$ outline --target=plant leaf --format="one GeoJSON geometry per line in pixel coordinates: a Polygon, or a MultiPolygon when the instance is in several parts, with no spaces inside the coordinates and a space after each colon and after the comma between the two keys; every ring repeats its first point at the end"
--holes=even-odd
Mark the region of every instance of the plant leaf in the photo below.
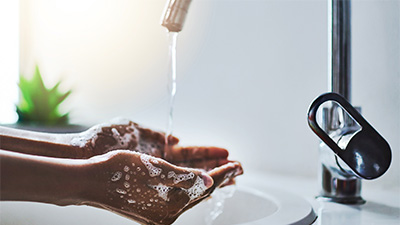
{"type": "Polygon", "coordinates": [[[59,88],[61,81],[60,81],[50,89],[47,89],[42,78],[38,65],[37,67],[36,65],[34,74],[31,80],[26,79],[23,75],[20,75],[19,87],[21,91],[21,97],[20,101],[17,105],[17,112],[19,116],[19,120],[17,121],[23,122],[38,123],[42,123],[50,125],[59,124],[64,124],[68,123],[69,112],[63,115],[59,113],[58,109],[61,103],[71,94],[70,90],[64,93],[61,93],[58,88],[59,88]]]}

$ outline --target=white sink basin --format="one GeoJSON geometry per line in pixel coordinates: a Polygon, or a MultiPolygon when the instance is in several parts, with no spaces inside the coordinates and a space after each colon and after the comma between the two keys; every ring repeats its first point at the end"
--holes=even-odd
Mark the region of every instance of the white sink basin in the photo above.
{"type": "MultiPolygon", "coordinates": [[[[281,225],[290,224],[310,224],[317,218],[311,206],[307,201],[300,197],[287,192],[272,188],[260,186],[256,188],[238,185],[237,189],[231,198],[226,199],[222,213],[211,223],[214,225],[224,225],[245,224],[254,225],[277,224],[281,225]]],[[[177,225],[183,225],[187,224],[196,225],[202,225],[207,224],[205,218],[210,216],[210,208],[213,205],[206,202],[196,206],[181,216],[176,222],[177,225]]]]}

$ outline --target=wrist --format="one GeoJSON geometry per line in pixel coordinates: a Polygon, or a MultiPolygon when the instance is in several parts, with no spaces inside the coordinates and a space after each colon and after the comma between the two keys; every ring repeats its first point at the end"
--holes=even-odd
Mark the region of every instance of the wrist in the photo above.
{"type": "Polygon", "coordinates": [[[79,188],[74,191],[74,195],[78,197],[77,199],[81,201],[76,204],[82,205],[80,204],[89,205],[96,205],[104,201],[106,196],[106,181],[104,180],[105,170],[106,163],[109,158],[108,154],[103,155],[95,156],[89,159],[83,160],[84,162],[80,168],[79,188]]]}
{"type": "Polygon", "coordinates": [[[93,183],[92,185],[93,178],[90,165],[87,160],[71,160],[73,161],[77,161],[72,163],[64,168],[63,176],[65,176],[64,182],[62,184],[63,189],[60,191],[64,193],[59,194],[57,201],[55,204],[64,206],[69,205],[81,205],[85,202],[90,201],[91,190],[93,187],[93,183]]]}
{"type": "Polygon", "coordinates": [[[3,200],[16,201],[31,201],[55,204],[60,205],[70,205],[79,204],[84,198],[84,192],[88,176],[86,170],[86,160],[81,160],[61,159],[23,154],[0,150],[0,157],[1,177],[0,188],[1,194],[0,198],[3,200]]]}

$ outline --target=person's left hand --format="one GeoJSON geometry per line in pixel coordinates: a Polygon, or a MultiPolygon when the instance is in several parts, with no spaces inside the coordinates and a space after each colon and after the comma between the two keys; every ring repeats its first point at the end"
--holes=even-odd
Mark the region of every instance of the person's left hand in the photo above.
{"type": "Polygon", "coordinates": [[[225,164],[228,163],[228,152],[226,149],[217,147],[199,147],[195,146],[185,147],[178,146],[179,139],[171,135],[168,138],[168,145],[166,145],[166,138],[165,133],[145,128],[134,122],[127,120],[115,120],[108,124],[100,124],[93,127],[88,130],[78,134],[72,143],[78,143],[92,156],[100,155],[108,152],[114,150],[124,149],[146,154],[163,159],[175,165],[194,168],[200,168],[208,171],[225,164]]]}

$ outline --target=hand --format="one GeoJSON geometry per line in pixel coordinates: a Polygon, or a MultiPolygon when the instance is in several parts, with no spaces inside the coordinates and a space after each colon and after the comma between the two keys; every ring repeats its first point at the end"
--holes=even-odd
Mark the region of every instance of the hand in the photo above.
{"type": "Polygon", "coordinates": [[[224,182],[241,173],[241,168],[239,164],[235,163],[229,163],[219,168],[216,168],[208,174],[197,169],[186,168],[175,166],[162,159],[153,157],[145,154],[129,151],[116,150],[108,153],[104,155],[91,158],[90,160],[93,167],[94,188],[89,192],[92,200],[84,203],[85,204],[107,209],[140,222],[149,224],[171,224],[182,213],[210,195],[213,190],[224,182]]]}
{"type": "MultiPolygon", "coordinates": [[[[74,135],[74,137],[71,141],[72,145],[81,147],[92,156],[100,155],[108,152],[114,150],[124,149],[147,154],[156,157],[163,157],[166,149],[167,149],[165,142],[165,135],[164,133],[141,127],[140,125],[129,120],[115,119],[106,124],[99,124],[83,132],[74,135]]],[[[179,142],[178,138],[170,136],[168,140],[168,146],[173,146],[179,142]]]]}
{"type": "Polygon", "coordinates": [[[173,136],[169,136],[168,141],[168,145],[166,145],[165,133],[156,131],[142,127],[134,122],[126,120],[115,120],[108,124],[101,124],[93,127],[88,130],[77,135],[71,142],[75,145],[79,145],[94,156],[103,154],[113,150],[124,149],[147,154],[155,157],[162,158],[173,164],[181,166],[196,168],[200,168],[208,171],[222,165],[227,163],[228,152],[226,149],[214,147],[183,147],[177,146],[179,139],[173,136]]]}
{"type": "Polygon", "coordinates": [[[165,142],[166,137],[164,133],[145,128],[131,121],[118,119],[108,124],[100,124],[80,133],[64,134],[57,134],[34,132],[3,127],[0,126],[0,138],[2,141],[1,149],[33,155],[61,158],[87,159],[94,156],[103,154],[113,150],[124,149],[147,154],[164,159],[172,163],[177,165],[204,169],[208,171],[216,167],[227,163],[228,151],[225,149],[213,147],[181,147],[177,146],[179,139],[169,135],[167,146],[165,142]]]}

